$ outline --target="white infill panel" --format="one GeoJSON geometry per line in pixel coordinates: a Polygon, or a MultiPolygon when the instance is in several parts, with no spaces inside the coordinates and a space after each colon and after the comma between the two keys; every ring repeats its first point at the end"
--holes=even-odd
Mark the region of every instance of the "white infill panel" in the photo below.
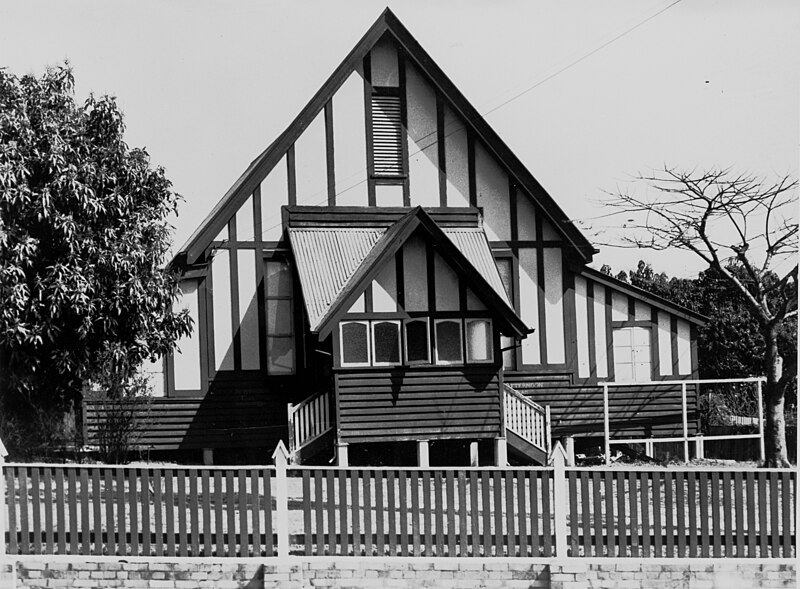
{"type": "Polygon", "coordinates": [[[578,364],[578,376],[584,379],[590,375],[589,349],[589,330],[588,317],[587,294],[587,284],[585,279],[580,277],[575,277],[575,299],[576,321],[578,364]]]}
{"type": "Polygon", "coordinates": [[[455,311],[459,310],[459,283],[457,274],[441,256],[436,252],[434,256],[435,296],[436,311],[455,311]]]}
{"type": "Polygon", "coordinates": [[[327,172],[326,139],[324,117],[324,112],[321,111],[298,139],[295,144],[296,192],[296,205],[320,206],[328,203],[327,184],[327,172]]]}
{"type": "Polygon", "coordinates": [[[371,81],[373,86],[384,87],[399,87],[399,73],[397,51],[395,46],[391,41],[382,40],[373,47],[370,54],[371,74],[371,81]]]}
{"type": "Polygon", "coordinates": [[[661,376],[668,376],[673,374],[673,364],[671,338],[671,319],[670,315],[662,311],[658,311],[658,335],[659,357],[659,372],[661,376]]]}
{"type": "Polygon", "coordinates": [[[469,189],[467,136],[464,124],[450,109],[445,108],[445,156],[447,176],[447,207],[469,207],[469,189]]]}
{"type": "Polygon", "coordinates": [[[692,373],[691,356],[691,344],[690,325],[686,320],[677,319],[677,342],[678,364],[678,373],[681,375],[688,375],[692,373]]]}
{"type": "Polygon", "coordinates": [[[366,142],[364,92],[364,82],[359,72],[353,72],[345,83],[338,90],[333,99],[335,182],[336,202],[337,206],[368,206],[366,162],[366,142]]]}
{"type": "Polygon", "coordinates": [[[511,240],[510,221],[509,186],[507,175],[490,154],[480,144],[476,144],[475,153],[477,200],[478,206],[483,208],[484,220],[484,228],[490,241],[511,240]]]}
{"type": "MultiPolygon", "coordinates": [[[[180,284],[181,297],[180,302],[182,308],[187,309],[192,320],[193,329],[191,334],[183,337],[179,340],[177,349],[173,356],[173,362],[175,377],[175,389],[180,390],[199,390],[201,386],[200,350],[198,290],[199,281],[195,280],[182,280],[180,284]]],[[[159,386],[163,390],[163,379],[159,386]]],[[[155,384],[155,378],[151,381],[155,384]]],[[[157,364],[161,364],[160,360],[157,364]]]]}
{"type": "Polygon", "coordinates": [[[563,283],[561,250],[557,248],[545,248],[543,257],[545,281],[545,316],[547,351],[547,364],[561,364],[565,362],[565,343],[563,307],[563,283]]]}
{"type": "Polygon", "coordinates": [[[235,216],[236,224],[237,241],[253,241],[255,237],[255,232],[253,212],[253,200],[252,195],[240,206],[235,216]]]}
{"type": "Polygon", "coordinates": [[[612,292],[612,321],[617,321],[622,322],[628,320],[628,299],[627,295],[615,292],[612,292]]]}
{"type": "Polygon", "coordinates": [[[256,370],[260,369],[259,350],[258,301],[256,283],[256,268],[255,249],[239,249],[238,255],[239,320],[239,333],[241,345],[241,369],[246,370],[256,370]]]}
{"type": "Polygon", "coordinates": [[[604,287],[595,282],[593,291],[594,299],[595,350],[596,358],[596,374],[598,378],[608,378],[608,335],[606,329],[606,291],[604,287]]]}
{"type": "Polygon", "coordinates": [[[395,260],[392,256],[383,266],[375,278],[372,283],[373,312],[397,312],[397,277],[395,260]]]}
{"type": "Polygon", "coordinates": [[[282,234],[281,206],[288,204],[288,186],[286,157],[284,156],[275,166],[261,183],[261,205],[262,225],[261,240],[266,241],[279,241],[282,234]]]}
{"type": "Polygon", "coordinates": [[[230,251],[226,249],[216,251],[212,263],[213,305],[214,349],[216,366],[216,370],[232,370],[234,366],[232,329],[232,314],[230,272],[230,251]]]}
{"type": "Polygon", "coordinates": [[[536,240],[536,214],[534,206],[529,198],[518,190],[517,195],[517,216],[518,240],[536,240]]]}
{"type": "Polygon", "coordinates": [[[527,326],[535,329],[534,333],[522,340],[522,358],[523,364],[541,364],[541,354],[539,340],[539,308],[537,280],[538,273],[537,250],[529,248],[520,248],[519,253],[519,277],[520,299],[520,316],[527,326]]]}
{"type": "Polygon", "coordinates": [[[438,151],[437,112],[435,92],[412,64],[406,63],[407,129],[409,163],[409,177],[411,206],[419,205],[429,207],[439,207],[439,174],[438,151]]]}

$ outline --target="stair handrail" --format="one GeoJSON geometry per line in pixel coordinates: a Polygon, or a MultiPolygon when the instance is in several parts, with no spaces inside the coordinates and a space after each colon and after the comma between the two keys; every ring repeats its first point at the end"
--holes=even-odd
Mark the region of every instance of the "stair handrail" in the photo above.
{"type": "Polygon", "coordinates": [[[304,446],[310,443],[330,430],[332,426],[330,414],[330,405],[329,400],[330,394],[327,390],[316,393],[296,404],[288,404],[287,410],[289,437],[289,454],[293,455],[304,446]]]}
{"type": "Polygon", "coordinates": [[[532,444],[544,451],[549,451],[549,429],[549,411],[544,407],[532,401],[508,384],[504,383],[504,389],[506,396],[504,403],[504,408],[506,416],[506,427],[532,444]],[[527,408],[527,412],[532,415],[532,422],[520,423],[510,411],[512,402],[516,402],[527,408]]]}

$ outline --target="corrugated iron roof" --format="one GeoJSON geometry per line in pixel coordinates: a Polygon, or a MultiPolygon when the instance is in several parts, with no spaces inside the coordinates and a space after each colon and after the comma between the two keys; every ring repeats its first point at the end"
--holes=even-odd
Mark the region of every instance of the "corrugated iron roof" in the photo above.
{"type": "Polygon", "coordinates": [[[513,305],[509,300],[491,251],[485,232],[480,228],[442,228],[447,236],[487,282],[509,307],[513,309],[513,305]]]}
{"type": "Polygon", "coordinates": [[[344,287],[386,230],[371,228],[338,228],[289,228],[288,232],[291,245],[295,257],[306,307],[312,332],[316,331],[321,320],[344,287]]]}

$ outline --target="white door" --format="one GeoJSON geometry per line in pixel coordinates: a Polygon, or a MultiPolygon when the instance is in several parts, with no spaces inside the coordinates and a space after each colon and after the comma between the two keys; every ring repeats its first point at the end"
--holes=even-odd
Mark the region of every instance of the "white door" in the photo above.
{"type": "Polygon", "coordinates": [[[614,328],[613,334],[615,381],[620,382],[639,382],[650,381],[652,377],[651,348],[651,329],[642,327],[626,327],[624,328],[614,328]]]}

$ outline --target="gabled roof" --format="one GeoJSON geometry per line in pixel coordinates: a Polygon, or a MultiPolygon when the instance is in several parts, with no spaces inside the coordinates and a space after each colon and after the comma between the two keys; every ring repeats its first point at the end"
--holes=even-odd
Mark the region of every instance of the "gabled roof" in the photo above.
{"type": "Polygon", "coordinates": [[[289,238],[296,262],[311,330],[324,338],[347,311],[380,271],[385,261],[391,258],[416,231],[421,230],[434,242],[443,258],[460,274],[469,277],[471,290],[501,319],[503,330],[520,337],[531,331],[514,311],[508,299],[492,256],[486,236],[480,228],[453,228],[446,231],[439,227],[421,207],[415,207],[388,229],[346,227],[340,228],[288,228],[289,238]]]}
{"type": "Polygon", "coordinates": [[[709,318],[688,308],[608,275],[589,267],[585,267],[580,270],[580,275],[593,281],[602,284],[646,302],[653,306],[690,322],[701,326],[708,323],[709,318]]]}
{"type": "Polygon", "coordinates": [[[553,199],[419,44],[391,11],[387,7],[370,28],[286,130],[251,163],[180,250],[175,258],[190,264],[199,257],[238,209],[311,123],[324,106],[384,34],[389,33],[450,104],[494,156],[508,171],[513,180],[533,197],[553,225],[561,230],[583,259],[588,262],[596,251],[553,199]]]}

